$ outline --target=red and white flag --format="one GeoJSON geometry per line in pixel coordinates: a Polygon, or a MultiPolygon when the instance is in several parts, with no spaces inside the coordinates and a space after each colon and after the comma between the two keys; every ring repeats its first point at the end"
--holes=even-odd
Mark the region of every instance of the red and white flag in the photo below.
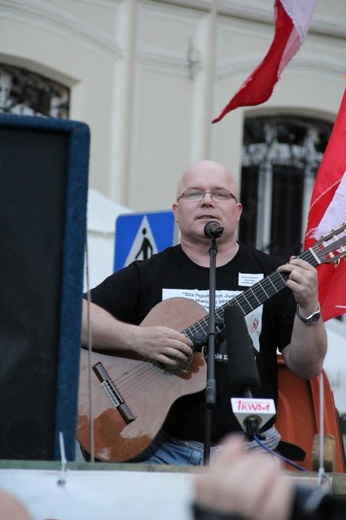
{"type": "Polygon", "coordinates": [[[297,52],[305,39],[307,33],[317,4],[317,0],[275,0],[274,8],[275,22],[275,33],[273,41],[265,58],[245,81],[235,95],[217,118],[212,121],[214,123],[218,122],[230,111],[241,106],[252,106],[260,104],[268,100],[272,93],[275,85],[279,79],[282,72],[285,67],[297,52]]]}
{"type": "MultiPolygon", "coordinates": [[[[346,220],[346,90],[345,90],[336,120],[321,164],[316,179],[311,199],[304,245],[306,249],[312,246],[321,236],[326,235],[332,230],[339,228],[346,220]]],[[[322,315],[325,321],[342,314],[346,312],[346,262],[344,258],[339,265],[326,264],[318,266],[319,293],[322,315]]]]}

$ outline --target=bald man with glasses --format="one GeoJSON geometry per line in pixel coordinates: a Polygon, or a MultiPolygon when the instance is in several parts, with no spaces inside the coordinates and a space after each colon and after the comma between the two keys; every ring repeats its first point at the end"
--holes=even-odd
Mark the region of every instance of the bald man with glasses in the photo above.
{"type": "MultiPolygon", "coordinates": [[[[216,272],[216,305],[222,305],[277,270],[287,276],[285,287],[247,314],[246,320],[256,354],[256,361],[262,386],[255,397],[271,398],[277,401],[277,351],[281,351],[289,369],[300,378],[309,379],[321,373],[327,346],[326,331],[319,313],[317,272],[310,264],[298,258],[291,258],[287,264],[280,266],[275,258],[237,241],[236,234],[242,208],[235,179],[226,167],[214,161],[202,160],[189,167],[178,182],[176,197],[172,209],[181,234],[180,244],[166,249],[145,261],[136,261],[127,267],[113,274],[90,292],[90,307],[84,299],[82,344],[88,345],[90,323],[94,348],[120,356],[135,355],[150,362],[164,372],[188,379],[198,369],[191,362],[196,358],[194,340],[186,331],[190,308],[184,302],[200,307],[204,317],[208,312],[209,277],[210,259],[209,252],[210,240],[205,233],[206,222],[215,221],[225,230],[217,241],[216,272]],[[154,322],[145,319],[158,309],[154,322]],[[172,320],[168,319],[168,314],[173,314],[172,320]]],[[[178,396],[164,415],[164,420],[149,447],[132,457],[130,461],[162,464],[203,465],[204,437],[205,391],[203,386],[178,396]]],[[[230,399],[232,395],[228,373],[228,360],[224,342],[217,340],[215,355],[216,403],[213,412],[211,434],[211,455],[218,450],[219,442],[229,433],[242,431],[239,423],[231,410],[230,399]]],[[[260,432],[264,443],[269,448],[275,449],[280,441],[280,433],[276,430],[274,416],[260,432]]],[[[255,449],[259,446],[244,434],[245,448],[255,449]]],[[[129,428],[138,421],[137,416],[124,418],[129,421],[129,428]]],[[[157,410],[160,405],[160,396],[156,400],[157,410]]],[[[152,421],[156,418],[154,406],[152,421]]],[[[122,434],[116,438],[121,442],[122,434]]]]}

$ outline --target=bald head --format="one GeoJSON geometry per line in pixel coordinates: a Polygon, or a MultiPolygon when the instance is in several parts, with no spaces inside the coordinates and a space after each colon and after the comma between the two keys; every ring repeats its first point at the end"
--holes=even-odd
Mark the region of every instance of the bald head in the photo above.
{"type": "Polygon", "coordinates": [[[177,199],[187,188],[198,187],[206,182],[212,183],[217,187],[221,186],[226,187],[238,198],[238,190],[236,182],[231,172],[222,164],[211,160],[202,160],[192,164],[184,173],[179,180],[177,188],[177,199]]]}

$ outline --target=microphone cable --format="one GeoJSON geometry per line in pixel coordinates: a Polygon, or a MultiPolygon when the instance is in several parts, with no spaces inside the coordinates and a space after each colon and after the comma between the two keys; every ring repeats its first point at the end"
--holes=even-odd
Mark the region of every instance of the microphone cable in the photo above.
{"type": "Polygon", "coordinates": [[[278,458],[289,465],[300,471],[306,472],[309,471],[305,468],[295,463],[294,462],[268,447],[263,443],[257,435],[254,435],[253,438],[259,446],[272,455],[278,458]]]}

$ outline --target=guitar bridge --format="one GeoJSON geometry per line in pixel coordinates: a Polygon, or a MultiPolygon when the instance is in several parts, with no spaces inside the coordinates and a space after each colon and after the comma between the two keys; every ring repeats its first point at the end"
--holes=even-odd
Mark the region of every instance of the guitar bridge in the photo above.
{"type": "Polygon", "coordinates": [[[92,367],[102,386],[106,394],[114,406],[118,411],[126,424],[128,424],[135,420],[135,417],[112,381],[107,371],[101,362],[99,362],[92,367]]]}

